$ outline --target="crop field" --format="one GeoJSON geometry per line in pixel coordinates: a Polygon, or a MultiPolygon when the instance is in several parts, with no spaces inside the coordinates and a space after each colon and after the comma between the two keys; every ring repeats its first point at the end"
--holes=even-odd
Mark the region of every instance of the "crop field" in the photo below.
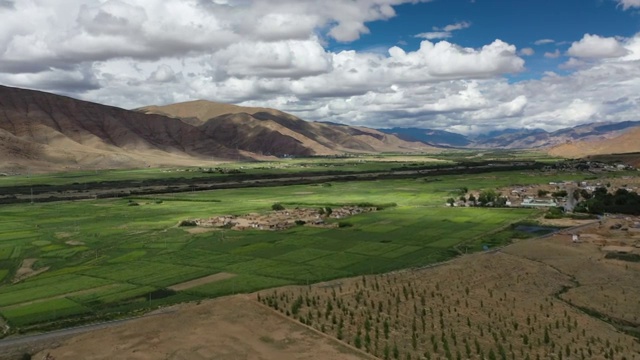
{"type": "MultiPolygon", "coordinates": [[[[447,208],[444,201],[464,187],[474,190],[557,180],[555,175],[507,172],[498,174],[443,176],[435,179],[386,180],[362,182],[337,182],[330,184],[237,189],[162,195],[145,198],[129,198],[0,206],[0,314],[14,330],[53,326],[47,323],[62,320],[79,323],[168,304],[292,284],[306,284],[362,274],[377,274],[393,270],[422,266],[449,259],[463,252],[459,245],[465,243],[465,251],[480,250],[485,243],[491,244],[491,234],[508,225],[540,214],[534,210],[512,209],[447,208]],[[226,215],[268,212],[274,203],[282,203],[286,208],[303,207],[334,206],[364,203],[397,204],[378,211],[344,219],[349,225],[341,228],[321,228],[301,226],[282,231],[224,231],[191,232],[177,225],[181,220],[226,215]],[[233,277],[177,291],[167,290],[171,286],[218,273],[231,273],[233,277]],[[14,283],[18,269],[24,274],[20,282],[14,283]]],[[[580,174],[568,174],[562,179],[581,178],[580,174]]]]}
{"type": "Polygon", "coordinates": [[[262,291],[255,296],[257,300],[292,319],[382,359],[639,359],[640,345],[633,330],[638,323],[637,280],[640,267],[624,267],[614,261],[605,260],[599,247],[586,243],[576,246],[564,236],[518,242],[500,252],[474,253],[436,267],[343,279],[306,286],[287,287],[262,291]],[[604,289],[599,276],[606,276],[608,288],[604,289]]]}

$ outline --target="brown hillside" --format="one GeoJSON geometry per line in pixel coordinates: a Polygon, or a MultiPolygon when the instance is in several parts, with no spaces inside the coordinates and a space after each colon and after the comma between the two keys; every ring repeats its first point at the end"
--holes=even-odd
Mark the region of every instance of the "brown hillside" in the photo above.
{"type": "Polygon", "coordinates": [[[229,114],[247,113],[252,115],[259,112],[273,113],[274,115],[285,116],[288,114],[273,109],[257,107],[244,107],[231,104],[220,103],[204,100],[196,100],[187,102],[173,104],[162,106],[157,106],[153,105],[137,109],[135,111],[152,114],[158,114],[183,119],[190,119],[195,122],[202,124],[208,120],[222,115],[229,114]]]}
{"type": "Polygon", "coordinates": [[[106,106],[42,92],[0,86],[0,168],[7,170],[17,170],[29,168],[33,171],[61,170],[69,168],[140,167],[145,166],[191,164],[214,158],[220,159],[237,157],[237,152],[222,145],[209,137],[200,128],[163,116],[142,114],[114,107],[106,106]]]}
{"type": "Polygon", "coordinates": [[[189,123],[201,123],[200,128],[210,136],[230,148],[235,148],[260,154],[283,155],[287,154],[298,155],[327,155],[348,152],[400,152],[433,151],[434,148],[418,142],[403,141],[394,135],[385,134],[372,129],[317,122],[308,122],[294,116],[275,109],[244,107],[200,100],[191,102],[161,106],[151,106],[137,109],[145,113],[160,114],[181,119],[189,123]]]}
{"type": "Polygon", "coordinates": [[[554,147],[549,150],[549,154],[554,156],[571,157],[577,158],[591,155],[614,154],[621,153],[640,152],[640,127],[635,127],[628,130],[621,135],[613,138],[593,141],[585,141],[573,142],[560,145],[554,147]]]}

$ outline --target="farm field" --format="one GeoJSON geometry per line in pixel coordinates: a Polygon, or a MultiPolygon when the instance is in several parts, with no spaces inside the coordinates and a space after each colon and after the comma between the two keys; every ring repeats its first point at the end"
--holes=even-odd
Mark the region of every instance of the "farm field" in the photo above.
{"type": "MultiPolygon", "coordinates": [[[[437,266],[341,279],[309,285],[281,287],[247,295],[238,295],[169,307],[161,313],[78,335],[66,340],[48,340],[38,345],[36,357],[109,359],[116,358],[154,359],[167,357],[174,358],[363,359],[597,359],[640,359],[640,344],[631,335],[638,326],[640,263],[608,259],[604,245],[628,246],[639,241],[640,233],[611,229],[611,225],[632,224],[639,219],[610,218],[600,224],[592,222],[579,230],[583,242],[571,243],[571,231],[563,231],[551,237],[517,241],[499,251],[481,252],[462,256],[437,266]]],[[[302,260],[324,255],[321,251],[305,249],[295,252],[302,260]]],[[[26,349],[14,348],[15,354],[21,355],[26,349]]],[[[542,225],[553,224],[557,220],[544,220],[542,225]]]]}
{"type": "Polygon", "coordinates": [[[364,155],[353,155],[342,158],[328,157],[319,157],[253,162],[235,162],[219,163],[203,161],[201,168],[170,168],[79,170],[57,173],[37,173],[37,169],[21,174],[3,174],[9,176],[0,176],[0,187],[7,186],[67,185],[77,183],[128,181],[138,181],[181,178],[217,178],[222,179],[230,175],[244,174],[249,175],[262,175],[308,173],[324,173],[328,172],[343,173],[376,172],[402,168],[410,169],[414,167],[434,167],[465,162],[492,161],[529,161],[548,162],[561,160],[539,152],[520,150],[493,150],[480,153],[472,150],[458,150],[440,153],[421,155],[393,154],[364,155]],[[223,173],[217,171],[223,169],[223,173]],[[212,170],[211,172],[200,170],[212,170]]]}
{"type": "MultiPolygon", "coordinates": [[[[382,359],[640,359],[640,345],[637,338],[640,327],[638,295],[640,267],[638,263],[607,259],[601,248],[602,241],[610,243],[637,243],[639,238],[620,231],[616,235],[603,225],[601,230],[612,240],[587,240],[577,244],[571,242],[569,233],[541,239],[519,241],[497,252],[475,253],[433,268],[364,276],[299,287],[288,287],[260,292],[255,296],[257,300],[292,319],[382,359]]],[[[584,229],[585,240],[592,229],[584,229]]]]}
{"type": "MultiPolygon", "coordinates": [[[[460,243],[465,242],[464,252],[478,250],[485,244],[500,245],[489,234],[508,225],[536,215],[537,211],[518,209],[445,208],[444,200],[464,187],[474,190],[517,183],[524,184],[556,179],[559,175],[534,173],[505,172],[497,174],[446,176],[437,178],[359,182],[337,182],[332,184],[240,189],[162,195],[151,197],[0,206],[0,314],[8,324],[7,333],[68,326],[92,320],[106,319],[169,304],[293,284],[305,284],[362,274],[370,274],[426,265],[449,259],[461,253],[460,243]],[[349,227],[328,229],[302,226],[279,232],[259,231],[225,231],[191,232],[177,225],[181,220],[231,214],[268,211],[276,201],[288,208],[299,207],[335,206],[360,203],[395,204],[377,212],[359,215],[348,219],[349,227]],[[220,273],[235,275],[175,291],[170,287],[220,273]],[[21,272],[21,281],[13,284],[17,270],[21,272]]],[[[582,174],[563,174],[562,179],[581,178],[582,174]]]]}
{"type": "Polygon", "coordinates": [[[8,323],[8,332],[53,326],[67,326],[93,319],[98,320],[178,302],[196,300],[290,284],[305,284],[362,274],[377,273],[424,265],[449,259],[461,253],[456,246],[463,242],[470,242],[465,251],[479,250],[482,244],[473,240],[504,226],[535,215],[536,211],[511,209],[449,208],[443,206],[445,199],[469,184],[480,187],[520,180],[540,180],[535,177],[515,173],[469,177],[452,176],[432,181],[421,179],[366,182],[336,182],[331,184],[278,187],[268,189],[254,188],[175,194],[151,197],[0,206],[0,314],[8,323]],[[176,225],[182,220],[223,215],[267,212],[276,201],[287,208],[329,206],[360,203],[395,204],[382,210],[345,219],[351,226],[343,228],[320,228],[300,226],[283,231],[224,231],[192,232],[176,225]],[[227,273],[233,276],[176,291],[169,287],[219,273],[227,273]]]}

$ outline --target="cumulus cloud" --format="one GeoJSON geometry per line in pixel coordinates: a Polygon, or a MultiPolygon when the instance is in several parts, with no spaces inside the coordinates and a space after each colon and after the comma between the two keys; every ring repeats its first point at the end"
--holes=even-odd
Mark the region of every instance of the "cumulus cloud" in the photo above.
{"type": "MultiPolygon", "coordinates": [[[[525,72],[524,56],[534,55],[533,48],[517,49],[515,45],[499,40],[474,48],[460,46],[451,41],[434,41],[426,36],[417,49],[404,44],[378,51],[331,51],[327,46],[328,40],[347,42],[366,34],[369,21],[390,19],[395,15],[394,6],[418,1],[408,0],[310,1],[288,0],[67,0],[62,4],[38,0],[0,1],[0,83],[50,91],[107,104],[130,108],[153,104],[163,104],[199,99],[279,108],[309,120],[322,120],[377,127],[414,126],[470,132],[509,127],[540,127],[550,130],[589,121],[637,120],[637,110],[640,103],[640,36],[622,39],[586,35],[571,45],[562,75],[550,71],[541,79],[513,82],[504,75],[525,72]]],[[[450,33],[470,27],[468,23],[462,22],[434,28],[434,32],[450,33]]],[[[558,57],[564,55],[558,50],[544,55],[558,57]]],[[[552,44],[552,39],[542,39],[535,44],[552,44]]]]}
{"type": "Polygon", "coordinates": [[[640,8],[640,0],[617,0],[620,6],[622,6],[624,10],[627,10],[631,8],[640,8]]]}
{"type": "Polygon", "coordinates": [[[365,23],[392,18],[396,15],[393,6],[409,2],[425,2],[430,0],[370,0],[354,1],[328,0],[322,1],[262,0],[194,1],[172,0],[110,0],[99,2],[88,0],[68,0],[64,2],[43,2],[36,0],[22,0],[18,2],[3,0],[2,5],[15,8],[12,12],[0,11],[0,49],[7,49],[0,62],[0,72],[44,71],[51,67],[62,67],[87,61],[103,61],[116,58],[132,58],[142,60],[157,60],[165,57],[204,54],[216,52],[240,41],[259,42],[271,42],[308,39],[319,31],[322,35],[344,42],[352,41],[370,32],[365,23]]]}
{"type": "Polygon", "coordinates": [[[610,37],[601,37],[597,35],[585,34],[581,40],[573,43],[567,52],[571,56],[579,58],[596,58],[596,59],[620,57],[626,55],[628,52],[616,38],[610,37]]]}
{"type": "Polygon", "coordinates": [[[519,51],[519,54],[523,56],[531,56],[535,54],[535,50],[529,47],[530,48],[524,48],[519,51]]]}
{"type": "Polygon", "coordinates": [[[15,5],[13,0],[0,0],[0,9],[4,8],[5,9],[14,9],[14,7],[15,5]]]}
{"type": "Polygon", "coordinates": [[[456,31],[468,28],[472,25],[470,24],[472,23],[465,21],[460,22],[448,25],[441,28],[437,27],[433,27],[434,31],[421,33],[415,35],[416,38],[421,38],[429,40],[441,39],[445,39],[449,38],[453,36],[453,31],[456,31]]]}

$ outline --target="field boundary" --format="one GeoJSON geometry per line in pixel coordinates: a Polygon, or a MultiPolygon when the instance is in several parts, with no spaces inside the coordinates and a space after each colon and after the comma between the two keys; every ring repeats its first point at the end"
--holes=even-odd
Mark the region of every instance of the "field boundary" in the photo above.
{"type": "Polygon", "coordinates": [[[252,296],[258,292],[246,295],[249,300],[257,304],[263,308],[266,309],[280,317],[296,324],[305,328],[334,342],[336,342],[345,347],[367,358],[375,360],[381,360],[379,358],[360,349],[359,349],[352,345],[344,342],[328,334],[322,332],[308,325],[302,323],[258,301],[252,296]]]}

